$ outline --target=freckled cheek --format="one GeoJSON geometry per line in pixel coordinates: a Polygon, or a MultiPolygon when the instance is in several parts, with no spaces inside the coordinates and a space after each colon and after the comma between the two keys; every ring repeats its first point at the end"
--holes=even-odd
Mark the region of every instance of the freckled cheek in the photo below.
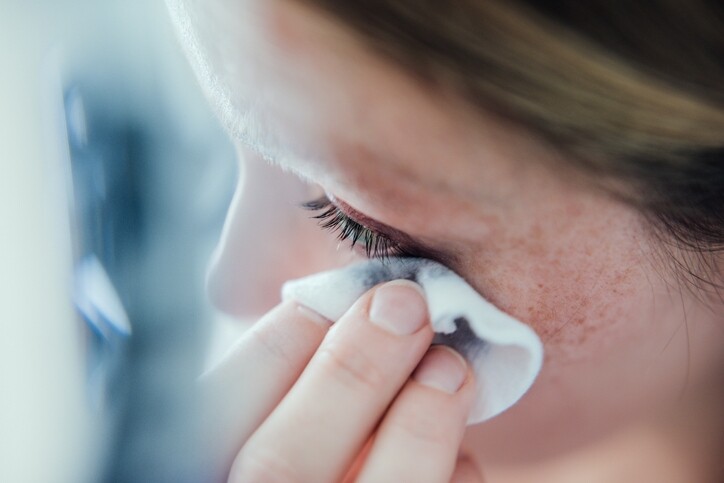
{"type": "MultiPolygon", "coordinates": [[[[647,279],[641,269],[631,268],[631,263],[622,258],[603,256],[598,258],[573,254],[554,258],[533,255],[529,252],[525,260],[519,256],[508,259],[502,256],[489,258],[487,262],[479,262],[476,276],[478,288],[498,307],[534,328],[545,344],[548,352],[561,360],[573,361],[608,354],[621,342],[632,337],[644,337],[640,332],[643,326],[639,321],[647,319],[645,298],[650,295],[647,279]]],[[[546,254],[542,249],[537,255],[546,254]]]]}
{"type": "Polygon", "coordinates": [[[645,254],[646,245],[638,235],[640,223],[628,210],[596,199],[573,204],[581,207],[578,213],[567,213],[566,209],[573,196],[561,195],[557,201],[551,194],[551,201],[538,210],[533,206],[519,217],[508,217],[506,225],[497,230],[487,243],[476,248],[476,253],[467,255],[476,262],[468,269],[484,294],[498,307],[530,325],[540,335],[547,348],[574,359],[602,354],[612,346],[633,343],[625,339],[646,336],[641,333],[650,319],[649,302],[652,296],[648,270],[650,263],[645,254]]]}
{"type": "Polygon", "coordinates": [[[655,324],[648,310],[649,304],[646,298],[650,293],[643,289],[616,294],[612,291],[602,290],[587,298],[588,300],[580,305],[569,305],[560,311],[561,317],[541,321],[540,335],[546,347],[549,362],[554,362],[558,365],[575,365],[583,362],[602,363],[606,366],[626,368],[626,364],[645,358],[656,338],[655,324]]]}
{"type": "Polygon", "coordinates": [[[525,317],[534,327],[547,347],[557,349],[573,359],[594,356],[591,350],[595,348],[603,350],[607,347],[615,345],[619,339],[629,337],[633,328],[629,322],[636,317],[637,292],[632,292],[627,295],[615,296],[606,288],[586,290],[591,284],[582,283],[581,285],[567,284],[557,286],[553,284],[542,290],[539,299],[524,309],[529,314],[525,317]],[[581,354],[579,350],[586,350],[581,354]]]}

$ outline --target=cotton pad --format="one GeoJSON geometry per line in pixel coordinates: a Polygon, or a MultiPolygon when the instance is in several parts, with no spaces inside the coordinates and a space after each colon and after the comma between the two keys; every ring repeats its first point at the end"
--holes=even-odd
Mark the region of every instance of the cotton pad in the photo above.
{"type": "Polygon", "coordinates": [[[531,387],[541,368],[543,357],[542,343],[531,328],[498,309],[487,301],[459,276],[444,266],[430,260],[411,258],[389,258],[384,260],[373,260],[287,282],[282,289],[282,298],[295,300],[333,321],[338,320],[359,297],[375,285],[395,279],[407,279],[417,282],[425,292],[432,325],[436,334],[432,344],[448,345],[461,353],[469,362],[476,376],[477,395],[467,424],[475,424],[494,417],[510,407],[531,387]]]}

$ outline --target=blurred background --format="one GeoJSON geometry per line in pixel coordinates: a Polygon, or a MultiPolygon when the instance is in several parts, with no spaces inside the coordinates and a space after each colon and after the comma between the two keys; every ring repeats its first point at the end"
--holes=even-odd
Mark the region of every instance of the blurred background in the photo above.
{"type": "Polygon", "coordinates": [[[193,381],[201,370],[211,323],[218,318],[204,296],[204,274],[234,188],[236,175],[233,148],[202,97],[176,41],[162,0],[76,0],[28,1],[0,0],[0,262],[0,482],[168,482],[203,481],[203,476],[196,473],[193,381]]]}

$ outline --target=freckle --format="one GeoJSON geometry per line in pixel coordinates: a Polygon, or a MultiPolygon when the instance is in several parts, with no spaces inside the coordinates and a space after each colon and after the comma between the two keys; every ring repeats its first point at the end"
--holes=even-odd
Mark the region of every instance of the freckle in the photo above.
{"type": "Polygon", "coordinates": [[[582,331],[579,335],[577,342],[579,345],[583,345],[586,341],[588,338],[590,334],[588,332],[584,331],[582,331]]]}
{"type": "Polygon", "coordinates": [[[532,228],[530,234],[531,239],[540,239],[542,236],[542,230],[540,224],[536,223],[532,228]]]}
{"type": "Polygon", "coordinates": [[[571,203],[566,208],[567,215],[571,217],[575,217],[581,214],[581,209],[577,204],[571,203]]]}

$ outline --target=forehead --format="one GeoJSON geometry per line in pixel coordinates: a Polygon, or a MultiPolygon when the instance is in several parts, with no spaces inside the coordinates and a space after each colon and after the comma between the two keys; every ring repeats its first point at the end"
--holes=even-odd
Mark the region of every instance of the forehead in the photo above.
{"type": "Polygon", "coordinates": [[[440,191],[470,198],[483,198],[488,202],[499,202],[516,195],[525,179],[541,184],[540,158],[551,156],[537,141],[505,121],[473,110],[462,98],[426,84],[370,50],[341,24],[296,2],[281,0],[242,0],[235,2],[217,0],[187,3],[187,8],[175,8],[177,20],[185,14],[194,20],[185,39],[206,88],[234,136],[283,167],[318,182],[355,189],[376,184],[380,193],[390,184],[383,180],[396,179],[395,192],[401,189],[400,183],[428,191],[440,191]]]}

